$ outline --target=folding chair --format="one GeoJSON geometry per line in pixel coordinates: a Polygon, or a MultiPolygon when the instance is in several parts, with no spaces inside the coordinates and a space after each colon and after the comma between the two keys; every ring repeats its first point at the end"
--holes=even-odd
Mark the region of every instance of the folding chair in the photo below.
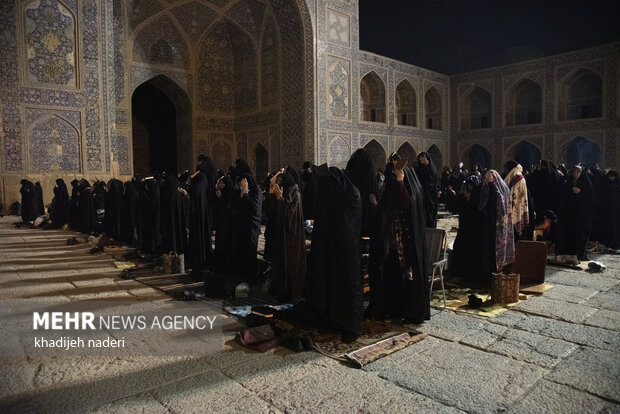
{"type": "Polygon", "coordinates": [[[444,284],[443,271],[447,263],[446,253],[447,247],[447,234],[445,230],[430,228],[425,228],[425,237],[426,253],[428,264],[427,273],[429,277],[430,286],[429,297],[432,295],[433,286],[435,281],[440,281],[443,295],[444,308],[446,308],[446,297],[444,284]]]}

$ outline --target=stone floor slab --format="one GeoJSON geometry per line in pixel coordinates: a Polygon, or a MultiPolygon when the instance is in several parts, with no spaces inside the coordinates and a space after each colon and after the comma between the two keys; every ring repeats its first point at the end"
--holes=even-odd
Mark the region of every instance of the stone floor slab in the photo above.
{"type": "Polygon", "coordinates": [[[553,371],[546,375],[544,379],[574,387],[616,402],[620,404],[620,389],[619,385],[620,375],[620,366],[618,362],[620,359],[620,353],[587,347],[582,347],[555,367],[553,371]]]}
{"type": "Polygon", "coordinates": [[[599,327],[615,331],[620,331],[620,312],[604,309],[602,309],[597,312],[591,316],[586,319],[584,323],[588,325],[599,327]]]}
{"type": "MultiPolygon", "coordinates": [[[[488,413],[503,410],[525,393],[531,385],[540,379],[547,371],[539,367],[499,355],[485,352],[442,340],[440,344],[410,358],[399,365],[388,370],[382,369],[376,371],[382,378],[443,403],[469,412],[488,413]]],[[[373,364],[369,364],[367,370],[373,370],[373,364]]]]}
{"type": "Polygon", "coordinates": [[[555,383],[543,379],[532,386],[531,392],[528,395],[521,399],[508,410],[509,413],[520,414],[574,413],[576,414],[587,413],[616,412],[620,411],[620,406],[596,397],[592,395],[565,385],[555,383]]]}
{"type": "Polygon", "coordinates": [[[436,337],[457,342],[469,335],[483,328],[487,322],[480,318],[473,317],[463,313],[458,313],[447,310],[444,310],[431,318],[431,320],[422,325],[420,330],[436,337]]]}
{"type": "Polygon", "coordinates": [[[597,309],[588,306],[551,299],[543,297],[533,297],[516,305],[513,309],[525,312],[575,323],[580,323],[590,316],[597,312],[597,309]]]}

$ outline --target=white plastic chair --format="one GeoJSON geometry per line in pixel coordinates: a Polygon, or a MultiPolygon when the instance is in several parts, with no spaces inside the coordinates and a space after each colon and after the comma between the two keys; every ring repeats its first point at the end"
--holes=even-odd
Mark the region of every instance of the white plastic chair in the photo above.
{"type": "Polygon", "coordinates": [[[425,234],[426,254],[428,261],[427,273],[429,276],[430,287],[429,294],[429,298],[432,294],[433,286],[435,281],[440,281],[443,295],[444,308],[446,308],[446,297],[444,284],[443,271],[447,263],[446,253],[447,247],[447,234],[445,230],[430,228],[425,228],[425,234]]]}

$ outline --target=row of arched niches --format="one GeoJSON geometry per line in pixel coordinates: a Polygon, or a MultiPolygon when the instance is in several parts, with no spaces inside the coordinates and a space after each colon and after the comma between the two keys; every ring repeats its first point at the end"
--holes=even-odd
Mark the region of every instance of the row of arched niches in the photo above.
{"type": "MultiPolygon", "coordinates": [[[[524,77],[505,92],[503,114],[493,115],[493,97],[491,92],[481,87],[475,86],[469,89],[459,100],[459,129],[467,130],[543,123],[543,89],[540,83],[524,77]]],[[[557,121],[564,121],[602,117],[603,80],[599,74],[587,69],[580,69],[560,81],[555,89],[557,106],[557,121]]],[[[409,81],[405,79],[397,85],[395,93],[395,124],[441,130],[445,129],[443,112],[442,97],[434,87],[429,88],[424,95],[424,125],[418,125],[417,113],[418,109],[416,91],[409,81]]],[[[362,77],[360,88],[361,102],[361,120],[371,122],[386,122],[386,88],[381,78],[373,71],[362,77]]]]}

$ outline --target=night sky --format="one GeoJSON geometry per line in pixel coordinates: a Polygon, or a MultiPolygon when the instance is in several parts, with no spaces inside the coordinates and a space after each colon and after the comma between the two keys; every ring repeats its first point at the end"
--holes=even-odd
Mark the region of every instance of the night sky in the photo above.
{"type": "Polygon", "coordinates": [[[620,0],[359,0],[360,18],[360,49],[372,52],[445,74],[450,75],[561,53],[620,40],[620,0]]]}

